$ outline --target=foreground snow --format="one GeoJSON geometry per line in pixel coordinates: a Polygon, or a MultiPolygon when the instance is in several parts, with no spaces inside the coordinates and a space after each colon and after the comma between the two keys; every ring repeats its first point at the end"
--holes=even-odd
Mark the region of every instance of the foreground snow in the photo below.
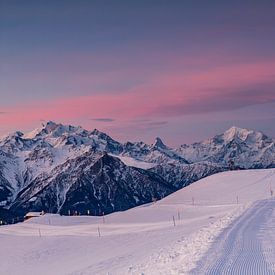
{"type": "Polygon", "coordinates": [[[260,274],[270,275],[275,274],[275,256],[274,252],[275,248],[274,238],[275,220],[275,199],[268,199],[256,203],[239,218],[230,225],[215,241],[212,247],[198,264],[198,267],[193,270],[191,274],[238,274],[242,275],[257,274],[262,275],[260,274]]]}
{"type": "Polygon", "coordinates": [[[268,170],[256,170],[228,172],[217,174],[199,181],[154,204],[145,205],[123,212],[114,213],[104,217],[69,217],[54,215],[47,215],[19,224],[0,227],[0,240],[1,244],[0,257],[1,261],[0,274],[108,274],[176,274],[180,273],[187,274],[194,269],[219,233],[255,202],[255,201],[270,198],[270,189],[275,181],[275,169],[268,170]]]}

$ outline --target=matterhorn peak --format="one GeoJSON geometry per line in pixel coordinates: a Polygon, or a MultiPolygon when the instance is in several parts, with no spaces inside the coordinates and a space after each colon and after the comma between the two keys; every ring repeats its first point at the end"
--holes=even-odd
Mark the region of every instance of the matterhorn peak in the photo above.
{"type": "Polygon", "coordinates": [[[167,149],[167,147],[163,142],[161,139],[162,138],[156,137],[155,141],[153,145],[153,147],[155,147],[163,149],[167,149]]]}

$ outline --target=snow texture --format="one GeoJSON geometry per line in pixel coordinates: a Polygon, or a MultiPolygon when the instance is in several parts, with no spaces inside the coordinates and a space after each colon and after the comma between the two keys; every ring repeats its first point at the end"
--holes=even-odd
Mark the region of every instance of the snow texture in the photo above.
{"type": "Polygon", "coordinates": [[[270,200],[265,200],[258,202],[235,221],[217,238],[205,257],[201,260],[197,267],[190,273],[195,274],[238,274],[242,275],[257,274],[263,274],[270,275],[275,274],[274,242],[272,242],[272,246],[267,248],[266,244],[271,240],[266,237],[275,229],[275,214],[274,210],[275,206],[275,199],[270,200]],[[271,221],[268,227],[267,225],[268,221],[271,221]]]}
{"type": "MultiPolygon", "coordinates": [[[[256,247],[259,257],[257,264],[264,267],[264,263],[269,263],[268,271],[274,263],[274,201],[271,197],[275,179],[275,168],[266,170],[255,170],[223,172],[200,180],[155,203],[146,204],[123,212],[118,212],[99,217],[46,215],[42,217],[34,218],[26,222],[0,227],[0,237],[1,245],[0,256],[1,260],[0,274],[130,274],[191,274],[192,270],[200,267],[200,260],[207,256],[215,247],[216,240],[223,239],[225,244],[234,244],[234,251],[238,251],[239,246],[233,243],[243,244],[249,250],[250,243],[256,247]],[[238,242],[238,239],[248,233],[252,237],[258,235],[253,242],[238,242]],[[252,230],[250,224],[256,226],[252,230]],[[258,246],[259,242],[263,245],[258,246]],[[264,200],[259,203],[253,203],[264,200]]],[[[247,260],[253,263],[253,253],[247,254],[247,260]]],[[[228,250],[221,250],[225,255],[228,250]]],[[[236,257],[233,252],[232,258],[236,257]]]]}

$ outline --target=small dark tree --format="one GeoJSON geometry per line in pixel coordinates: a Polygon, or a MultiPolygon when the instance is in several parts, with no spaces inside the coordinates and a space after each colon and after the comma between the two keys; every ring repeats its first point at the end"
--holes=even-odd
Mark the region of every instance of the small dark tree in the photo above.
{"type": "Polygon", "coordinates": [[[229,165],[229,169],[231,170],[235,170],[235,168],[234,161],[232,159],[228,161],[230,162],[228,163],[229,165]]]}

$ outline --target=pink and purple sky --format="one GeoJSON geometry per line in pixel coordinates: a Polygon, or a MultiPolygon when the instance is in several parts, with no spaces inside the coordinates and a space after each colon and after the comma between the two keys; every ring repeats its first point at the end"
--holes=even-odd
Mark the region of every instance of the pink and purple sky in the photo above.
{"type": "Polygon", "coordinates": [[[141,0],[137,1],[83,1],[31,1],[0,0],[0,134],[18,130],[27,131],[40,126],[41,121],[51,120],[62,123],[81,125],[88,129],[98,128],[120,141],[131,140],[143,140],[151,144],[155,136],[161,136],[168,145],[175,145],[198,141],[224,131],[232,125],[264,131],[268,135],[275,137],[275,0],[251,1],[184,1],[141,0]]]}

